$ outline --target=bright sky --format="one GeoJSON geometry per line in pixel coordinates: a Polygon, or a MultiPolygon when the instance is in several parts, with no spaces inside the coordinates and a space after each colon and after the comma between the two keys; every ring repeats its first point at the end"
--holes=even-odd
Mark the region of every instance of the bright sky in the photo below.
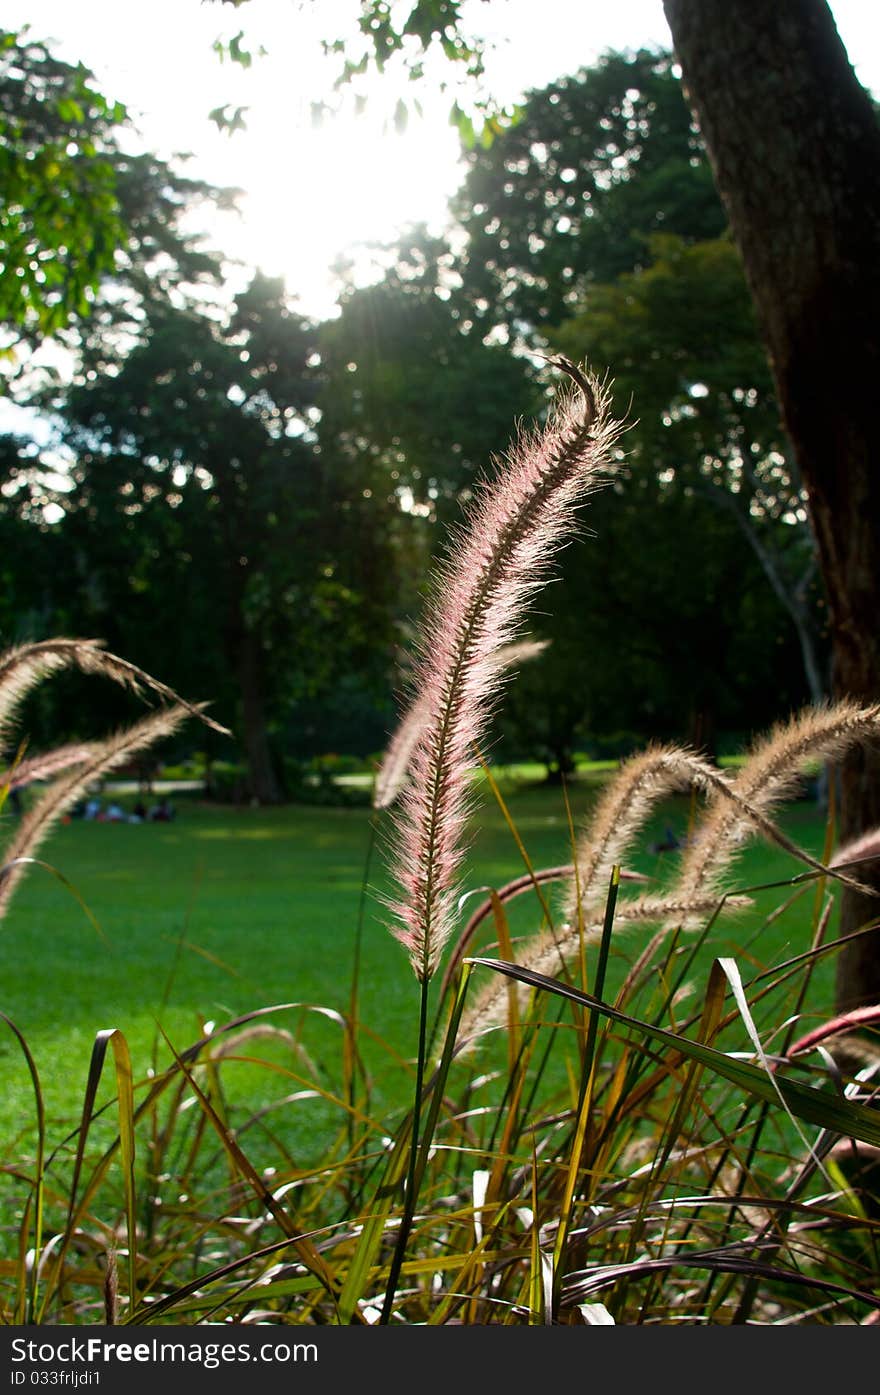
{"type": "MultiPolygon", "coordinates": [[[[243,217],[219,224],[211,234],[224,252],[272,275],[282,274],[305,314],[332,314],[336,285],[330,269],[334,260],[358,243],[392,241],[399,227],[422,220],[438,231],[445,225],[446,201],[459,182],[458,137],[447,121],[450,99],[425,80],[417,91],[425,116],[412,119],[405,135],[388,134],[387,123],[400,95],[414,96],[411,83],[379,81],[363,114],[334,117],[316,131],[311,122],[311,103],[325,95],[336,66],[323,58],[319,40],[354,32],[359,0],[254,0],[240,7],[197,0],[155,0],[137,5],[105,0],[4,0],[2,23],[8,29],[30,24],[33,39],[57,39],[56,54],[92,68],[105,95],[125,102],[148,148],[165,157],[190,150],[189,173],[210,181],[244,188],[243,217]],[[218,58],[211,48],[216,38],[230,39],[243,28],[246,47],[269,50],[247,70],[218,58]],[[247,129],[230,136],[219,133],[207,115],[213,107],[248,106],[247,129]]],[[[468,24],[498,42],[488,65],[488,88],[506,103],[594,60],[606,49],[670,44],[660,0],[464,0],[468,24]]],[[[832,0],[831,8],[861,82],[880,94],[880,7],[875,0],[832,0]]],[[[369,254],[354,257],[363,279],[368,277],[369,254]]]]}

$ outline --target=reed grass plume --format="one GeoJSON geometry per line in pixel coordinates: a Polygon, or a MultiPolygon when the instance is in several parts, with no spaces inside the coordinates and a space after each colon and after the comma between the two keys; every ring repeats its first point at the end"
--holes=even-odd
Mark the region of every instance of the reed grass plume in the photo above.
{"type": "Polygon", "coordinates": [[[571,922],[588,916],[604,903],[612,868],[620,864],[632,846],[637,834],[657,803],[671,793],[692,788],[706,794],[724,776],[693,751],[681,746],[654,744],[623,762],[605,787],[575,850],[575,863],[564,908],[565,919],[571,922]]]}
{"type": "MultiPolygon", "coordinates": [[[[678,891],[683,898],[722,889],[726,872],[737,852],[756,824],[768,819],[774,809],[800,785],[805,768],[812,762],[838,759],[856,745],[880,738],[880,703],[863,707],[848,698],[807,708],[786,723],[777,724],[769,734],[754,745],[736,778],[731,782],[727,796],[720,791],[714,795],[683,856],[678,891]]],[[[802,861],[815,868],[823,866],[801,852],[802,861]]]]}
{"type": "MultiPolygon", "coordinates": [[[[612,867],[620,864],[651,811],[662,798],[677,791],[692,789],[710,798],[706,814],[691,835],[690,845],[698,851],[685,857],[676,899],[680,905],[701,897],[706,887],[718,894],[724,869],[748,833],[758,832],[817,870],[825,870],[823,865],[795,845],[768,815],[797,782],[803,760],[804,730],[812,730],[814,740],[821,730],[824,739],[848,719],[843,716],[827,725],[801,717],[792,741],[782,741],[781,727],[757,750],[736,779],[687,747],[652,745],[623,762],[607,785],[578,844],[564,912],[567,920],[587,917],[604,902],[612,867]],[[690,870],[699,862],[704,869],[691,877],[690,870]]],[[[825,710],[811,717],[825,717],[825,710]]]]}
{"type": "MultiPolygon", "coordinates": [[[[829,873],[851,885],[861,885],[843,871],[846,864],[879,852],[880,840],[874,832],[838,852],[827,867],[787,837],[769,815],[798,788],[806,763],[840,756],[855,744],[880,737],[880,706],[859,707],[854,701],[846,700],[808,709],[757,742],[734,778],[685,747],[652,747],[626,761],[610,781],[580,839],[564,905],[565,923],[556,931],[541,930],[518,946],[517,961],[524,968],[552,977],[564,972],[583,947],[598,942],[604,924],[599,910],[607,892],[610,869],[629,853],[651,807],[666,794],[691,786],[710,797],[700,817],[696,819],[682,853],[677,877],[664,895],[621,899],[615,911],[615,925],[624,931],[648,923],[694,931],[719,912],[728,914],[749,906],[749,898],[732,894],[728,884],[731,865],[748,836],[758,834],[777,844],[809,868],[829,873]]],[[[491,979],[470,1004],[461,1024],[462,1037],[473,1041],[482,1029],[505,1020],[508,984],[491,979]]]]}
{"type": "Polygon", "coordinates": [[[168,702],[181,705],[213,729],[225,735],[230,735],[229,731],[204,713],[204,706],[190,703],[169,687],[128,661],[105,650],[100,640],[58,637],[14,646],[0,655],[0,749],[8,749],[14,732],[15,721],[22,702],[37,683],[65,669],[78,669],[85,674],[106,677],[140,695],[147,691],[168,702]]]}
{"type": "Polygon", "coordinates": [[[76,763],[46,789],[22,818],[2,854],[3,864],[0,868],[0,917],[5,915],[13,892],[38,848],[63,814],[85,793],[91,783],[124,763],[135,753],[174,733],[188,717],[200,710],[189,704],[158,709],[128,728],[99,743],[91,743],[89,757],[76,763]]]}
{"type": "Polygon", "coordinates": [[[0,777],[0,791],[24,787],[36,781],[44,781],[58,775],[63,771],[90,760],[97,750],[97,742],[73,742],[57,748],[18,759],[0,777]]]}
{"type": "Polygon", "coordinates": [[[29,783],[53,780],[19,821],[3,851],[3,863],[0,869],[0,918],[6,913],[14,890],[39,847],[60,817],[85,793],[91,783],[121,765],[133,755],[176,731],[187,717],[195,717],[227,736],[228,730],[206,715],[203,704],[191,703],[135,665],[105,650],[99,641],[61,637],[12,646],[0,656],[0,751],[10,752],[17,715],[26,696],[41,681],[65,669],[75,668],[86,674],[104,676],[142,697],[146,691],[162,699],[164,704],[139,722],[101,741],[71,743],[25,758],[23,741],[0,779],[2,794],[29,783]]]}
{"type": "MultiPolygon", "coordinates": [[[[388,808],[396,801],[406,782],[414,750],[431,714],[429,694],[422,691],[405,710],[389,742],[376,774],[371,806],[377,810],[388,808]]],[[[550,641],[525,639],[501,647],[495,657],[499,674],[537,656],[549,646],[550,641]]]]}
{"type": "Polygon", "coordinates": [[[416,976],[423,982],[432,976],[455,923],[457,889],[475,748],[482,740],[501,685],[498,652],[518,638],[530,598],[545,580],[552,558],[574,529],[576,506],[611,477],[622,424],[611,418],[609,388],[562,358],[553,364],[571,377],[573,386],[561,392],[545,429],[522,434],[499,465],[497,477],[479,490],[458,539],[435,581],[433,606],[422,634],[417,668],[416,701],[425,717],[409,759],[410,780],[402,793],[396,822],[392,867],[402,893],[390,904],[396,918],[392,930],[408,951],[416,976]]]}

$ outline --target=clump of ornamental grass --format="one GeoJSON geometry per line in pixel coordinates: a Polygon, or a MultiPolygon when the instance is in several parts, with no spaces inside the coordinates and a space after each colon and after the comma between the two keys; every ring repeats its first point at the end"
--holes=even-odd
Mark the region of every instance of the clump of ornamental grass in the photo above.
{"type": "MultiPolygon", "coordinates": [[[[511,1075],[534,1050],[537,1029],[549,1001],[563,999],[590,1014],[581,1036],[580,1086],[573,1097],[552,1217],[553,1243],[544,1246],[549,1275],[543,1310],[558,1320],[567,1303],[609,1290],[621,1294],[618,1320],[642,1320],[659,1295],[670,1301],[664,1273],[684,1276],[677,1320],[745,1321],[756,1311],[782,1312],[761,1295],[798,1284],[825,1299],[815,1311],[839,1314],[858,1309],[870,1317],[878,1258],[873,1203],[867,1209],[847,1177],[877,1176],[871,1118],[835,1118],[830,1091],[818,1112],[785,1070],[831,1038],[877,1024],[880,1009],[872,1007],[834,1019],[793,1041],[813,966],[830,947],[822,945],[831,902],[813,920],[812,946],[791,964],[759,976],[767,981],[750,996],[734,959],[715,960],[700,1013],[686,1016],[689,987],[675,941],[684,929],[705,939],[720,914],[750,907],[750,887],[733,894],[729,870],[748,837],[758,832],[811,868],[790,885],[823,875],[838,878],[877,853],[877,838],[868,835],[824,864],[792,843],[769,816],[793,792],[806,765],[880,736],[880,707],[843,702],[800,713],[756,745],[735,778],[714,769],[700,756],[678,748],[652,748],[626,762],[610,780],[576,846],[564,907],[569,919],[513,947],[502,960],[472,959],[502,975],[489,980],[460,1020],[460,1041],[471,1048],[500,1025],[520,1042],[511,1075]],[[690,785],[708,796],[703,816],[692,820],[677,875],[665,893],[619,900],[619,865],[656,798],[690,785]],[[626,1221],[633,1228],[619,1264],[591,1263],[571,1279],[572,1258],[608,1225],[578,1222],[580,1206],[597,1214],[606,1171],[623,1158],[620,1134],[632,1105],[648,1112],[626,1146],[655,1201],[637,1200],[626,1221]],[[653,922],[658,928],[610,1004],[602,1000],[612,937],[653,922]],[[789,1013],[776,1011],[774,1030],[782,1039],[772,1052],[753,1016],[755,1006],[792,978],[803,968],[789,1013]],[[787,1124],[781,1177],[757,1176],[775,1102],[787,1124]],[[714,1042],[738,1021],[757,1061],[740,1076],[729,1055],[717,1053],[714,1042]],[[709,1061],[717,1077],[707,1087],[709,1131],[694,1127],[695,1086],[709,1061]],[[632,1002],[659,978],[659,1009],[635,1016],[632,1002]],[[741,1122],[729,1133],[722,1081],[735,1084],[741,1122]],[[699,1248],[714,1215],[723,1216],[722,1245],[699,1248]],[[705,1186],[696,1206],[677,1195],[701,1174],[705,1186]],[[650,1209],[659,1204],[661,1247],[651,1238],[650,1209]],[[638,1318],[627,1317],[625,1294],[641,1292],[638,1318]],[[597,957],[587,993],[584,950],[591,945],[597,957]],[[860,1256],[861,1276],[846,1272],[853,1245],[860,1256]],[[725,1017],[722,1000],[729,989],[736,1009],[725,1017]],[[688,1270],[703,1271],[700,1283],[687,1283],[688,1270]],[[649,1126],[654,1116],[666,1122],[658,1135],[649,1126]],[[676,1032],[660,1024],[672,1013],[676,1032]],[[643,1070],[645,1048],[651,1052],[651,1068],[643,1070]],[[681,1180],[669,1191],[669,1170],[681,1180]],[[579,967],[582,988],[571,981],[579,967]]],[[[867,1050],[864,1067],[846,1087],[843,1100],[871,1103],[878,1053],[867,1050]]],[[[831,1076],[840,1080],[841,1065],[825,1056],[831,1076]]]]}
{"type": "Polygon", "coordinates": [[[278,1301],[268,1278],[274,1270],[308,1275],[294,1285],[298,1321],[306,1321],[334,1298],[339,1286],[309,1232],[335,1234],[344,1228],[335,1214],[352,1179],[343,1172],[345,1130],[342,1100],[328,1091],[326,1071],[313,1060],[304,1042],[310,1016],[329,1017],[324,1008],[280,1002],[220,1023],[206,1023],[197,1041],[178,1051],[159,1028],[172,1062],[135,1080],[124,1032],[97,1032],[90,1057],[79,1125],[46,1156],[20,1225],[20,1246],[35,1237],[28,1264],[20,1267],[0,1306],[4,1320],[14,1322],[161,1322],[199,1322],[221,1308],[243,1321],[258,1320],[255,1311],[278,1301]],[[272,1123],[275,1115],[323,1096],[344,1121],[340,1133],[333,1124],[325,1163],[305,1167],[272,1123]],[[225,1078],[246,1067],[283,1081],[280,1099],[238,1113],[234,1104],[235,1086],[225,1078]],[[99,1108],[96,1101],[108,1075],[116,1092],[99,1108]],[[330,1206],[326,1196],[341,1175],[344,1184],[330,1206]]]}
{"type": "MultiPolygon", "coordinates": [[[[841,1024],[830,1022],[806,1034],[798,1004],[807,978],[828,951],[818,936],[828,910],[813,905],[814,874],[797,888],[815,944],[795,962],[750,963],[747,979],[725,960],[707,974],[697,969],[696,944],[682,957],[667,945],[649,974],[607,1003],[557,978],[531,982],[539,1008],[505,1024],[516,1047],[503,1074],[475,1071],[472,1058],[453,1060],[435,1114],[430,1091],[429,1139],[407,1249],[395,1280],[394,1321],[417,1325],[684,1324],[862,1322],[880,1309],[876,1291],[878,1226],[864,1192],[847,1183],[840,1141],[864,1136],[866,1150],[879,1145],[871,1070],[833,1080],[821,1052],[841,1024]],[[689,998],[671,988],[681,975],[698,986],[689,998]],[[556,1056],[570,1063],[570,1075],[548,1072],[556,1056]]],[[[47,1156],[43,1172],[45,1220],[30,1321],[49,1322],[368,1324],[380,1323],[406,1201],[401,1193],[411,1116],[392,1125],[356,1098],[357,1142],[352,1149],[341,1059],[306,1050],[312,1024],[328,1010],[282,1002],[208,1029],[164,1069],[126,1088],[124,1039],[96,1039],[81,1126],[47,1156]],[[309,1096],[330,1114],[330,1139],[320,1159],[306,1165],[280,1127],[285,1114],[305,1107],[309,1096]],[[235,1098],[226,1078],[264,1052],[276,1099],[256,1109],[235,1098]],[[102,1065],[117,1081],[117,1138],[94,1154],[95,1090],[102,1065]]],[[[22,1266],[4,1310],[9,1321],[26,1312],[35,1267],[22,1266]]]]}
{"type": "MultiPolygon", "coordinates": [[[[875,1194],[849,1171],[852,1149],[869,1165],[880,1145],[874,1060],[849,1072],[829,1054],[840,1033],[877,1029],[878,1010],[808,1021],[805,1007],[816,970],[836,949],[827,937],[835,886],[877,850],[875,839],[821,861],[788,839],[773,817],[807,761],[832,758],[878,735],[879,709],[843,704],[804,713],[757,745],[736,776],[683,747],[653,747],[620,767],[563,861],[527,872],[489,895],[461,928],[459,890],[473,780],[529,602],[556,549],[573,531],[577,506],[612,473],[621,426],[610,418],[605,387],[565,360],[555,362],[572,380],[545,429],[522,438],[483,490],[437,585],[410,706],[377,778],[374,808],[393,812],[394,932],[407,950],[421,993],[412,1105],[402,1120],[377,1114],[370,1093],[353,990],[351,1011],[285,1001],[203,1029],[191,1047],[136,1081],[121,1030],[96,1034],[79,1123],[49,1152],[36,1063],[13,1026],[33,1079],[38,1138],[35,1159],[11,1165],[26,1200],[16,1229],[17,1257],[0,1264],[2,1315],[9,1322],[586,1325],[863,1323],[877,1321],[880,1227],[875,1194]],[[689,791],[701,802],[670,885],[655,892],[624,868],[657,801],[689,791]],[[736,885],[734,862],[752,835],[775,844],[800,870],[778,884],[785,903],[761,918],[753,898],[767,886],[736,885]],[[327,1112],[336,1125],[320,1162],[306,1164],[283,1140],[280,1117],[305,1103],[327,1112]],[[226,1073],[277,1047],[265,1070],[279,1088],[273,1106],[236,1107],[226,1073]],[[720,915],[734,910],[747,955],[701,961],[720,915]],[[788,959],[761,959],[771,920],[784,911],[795,920],[802,942],[788,959]],[[428,1058],[428,990],[451,943],[439,1007],[446,1032],[436,1057],[428,1058]],[[540,930],[516,941],[507,908],[530,891],[540,907],[540,930]],[[308,1030],[319,1019],[341,1032],[337,1055],[307,1051],[308,1030]],[[636,958],[613,997],[607,968],[622,933],[636,958]],[[472,954],[476,929],[492,924],[500,958],[472,954]],[[115,1094],[108,1107],[96,1105],[106,1062],[112,1061],[115,1094]],[[468,1005],[470,979],[486,974],[485,987],[468,1005]],[[550,907],[556,885],[563,885],[560,915],[550,907]],[[109,1143],[98,1126],[113,1114],[109,1143]]],[[[112,743],[59,754],[58,789],[33,837],[66,801],[80,772],[115,758],[112,743]]],[[[526,850],[488,769],[487,778],[523,855],[526,850]]]]}
{"type": "MultiPolygon", "coordinates": [[[[392,864],[402,894],[394,904],[395,933],[407,949],[422,990],[414,1106],[409,1122],[409,1161],[405,1178],[401,1161],[394,1181],[402,1192],[403,1208],[380,1319],[390,1321],[443,1087],[459,1031],[466,1045],[506,1015],[513,1042],[521,1041],[517,992],[496,978],[465,1011],[466,974],[460,981],[449,1014],[446,1042],[439,1058],[425,1138],[419,1139],[427,1038],[427,988],[456,925],[460,873],[472,772],[497,698],[503,666],[498,656],[514,641],[531,594],[546,576],[548,560],[571,527],[573,506],[607,477],[621,425],[606,419],[607,403],[601,386],[565,360],[557,360],[581,394],[568,394],[547,430],[516,448],[474,510],[438,581],[436,602],[424,628],[413,701],[385,759],[382,805],[400,792],[392,864]]],[[[760,831],[822,873],[830,869],[792,845],[770,817],[770,810],[790,791],[805,760],[839,755],[852,742],[876,734],[878,711],[845,706],[815,712],[773,735],[733,781],[695,753],[681,748],[654,748],[629,762],[607,791],[591,827],[575,852],[565,923],[558,929],[551,920],[504,971],[531,990],[553,981],[570,986],[569,965],[591,943],[601,945],[594,993],[601,999],[613,925],[655,924],[660,927],[633,976],[637,979],[671,930],[692,930],[716,917],[722,900],[722,874],[749,831],[760,831]],[[689,786],[708,798],[705,826],[695,829],[677,886],[662,896],[641,895],[618,904],[621,858],[657,798],[689,786]]],[[[583,1073],[575,1112],[577,1148],[562,1201],[553,1256],[550,1307],[555,1314],[561,1301],[561,1267],[572,1228],[577,1174],[589,1129],[598,1025],[594,1017],[585,1039],[583,1073]]],[[[503,926],[502,896],[491,900],[496,923],[503,926]]],[[[745,898],[727,898],[726,910],[747,904],[745,898]]],[[[540,877],[528,870],[540,898],[540,877]]],[[[559,869],[552,869],[543,880],[555,880],[559,869]]]]}

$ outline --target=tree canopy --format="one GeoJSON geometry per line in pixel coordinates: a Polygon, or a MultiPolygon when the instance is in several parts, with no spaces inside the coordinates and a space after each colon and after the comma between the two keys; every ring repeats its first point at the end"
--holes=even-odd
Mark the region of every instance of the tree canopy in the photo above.
{"type": "Polygon", "coordinates": [[[467,174],[453,206],[468,240],[462,262],[463,290],[488,328],[502,324],[511,338],[565,319],[587,282],[606,282],[643,264],[650,236],[662,231],[691,241],[720,235],[726,220],[670,55],[643,51],[633,55],[608,55],[603,61],[528,96],[516,123],[489,144],[466,152],[467,174]]]}
{"type": "Polygon", "coordinates": [[[124,235],[114,169],[119,128],[127,119],[124,107],[103,97],[93,85],[91,73],[82,65],[73,66],[56,59],[43,44],[6,29],[0,32],[0,184],[3,214],[0,247],[4,273],[0,280],[0,321],[40,335],[65,327],[72,317],[87,315],[100,277],[113,268],[115,252],[124,235]]]}
{"type": "Polygon", "coordinates": [[[372,517],[385,507],[346,462],[319,448],[310,421],[319,382],[311,362],[316,348],[315,329],[287,307],[281,284],[258,276],[237,300],[228,324],[221,325],[192,309],[165,306],[151,312],[141,343],[129,353],[117,375],[87,383],[71,392],[65,410],[64,441],[74,456],[73,489],[59,496],[65,531],[75,545],[88,628],[124,635],[141,665],[173,673],[182,686],[213,695],[247,751],[253,794],[265,803],[281,798],[284,780],[269,732],[294,700],[324,688],[346,668],[380,646],[392,574],[369,549],[385,545],[372,517]]]}
{"type": "Polygon", "coordinates": [[[58,60],[44,43],[30,37],[30,31],[0,31],[0,315],[6,350],[5,382],[13,391],[28,362],[23,346],[37,347],[50,337],[98,370],[135,335],[144,299],[166,296],[175,288],[219,279],[219,258],[201,247],[202,237],[183,231],[184,218],[200,201],[229,204],[236,194],[187,177],[176,166],[135,148],[135,133],[124,106],[101,95],[88,68],[58,60]]]}

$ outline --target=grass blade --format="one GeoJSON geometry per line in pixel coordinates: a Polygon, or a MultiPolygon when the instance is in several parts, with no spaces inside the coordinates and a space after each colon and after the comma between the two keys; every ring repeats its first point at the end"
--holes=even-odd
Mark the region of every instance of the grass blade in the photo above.
{"type": "Polygon", "coordinates": [[[466,961],[510,976],[537,989],[569,999],[677,1051],[683,1057],[697,1061],[746,1092],[764,1101],[778,1105],[780,1092],[787,1107],[796,1118],[839,1134],[880,1146],[880,1112],[841,1098],[824,1089],[811,1087],[777,1075],[771,1080],[763,1070],[715,1049],[629,1016],[568,985],[507,962],[476,957],[466,961]]]}
{"type": "MultiPolygon", "coordinates": [[[[35,1099],[37,1122],[37,1145],[33,1197],[34,1229],[33,1260],[29,1286],[21,1290],[17,1305],[19,1312],[16,1320],[30,1324],[35,1321],[39,1278],[39,1263],[42,1247],[45,1148],[45,1111],[42,1090],[36,1064],[24,1036],[12,1020],[4,1013],[0,1012],[0,1019],[6,1023],[16,1038],[24,1055],[33,1086],[35,1099]]],[[[24,1287],[26,1280],[25,1265],[21,1265],[20,1280],[24,1287]]]]}
{"type": "Polygon", "coordinates": [[[72,1178],[70,1186],[67,1218],[57,1261],[60,1288],[63,1283],[63,1262],[86,1197],[77,1206],[77,1195],[85,1154],[85,1148],[108,1047],[112,1045],[114,1051],[119,1125],[119,1145],[125,1203],[128,1253],[128,1277],[130,1304],[133,1310],[136,1298],[136,1260],[137,1248],[134,1109],[132,1068],[127,1041],[119,1028],[99,1030],[93,1044],[86,1084],[72,1178]]]}

